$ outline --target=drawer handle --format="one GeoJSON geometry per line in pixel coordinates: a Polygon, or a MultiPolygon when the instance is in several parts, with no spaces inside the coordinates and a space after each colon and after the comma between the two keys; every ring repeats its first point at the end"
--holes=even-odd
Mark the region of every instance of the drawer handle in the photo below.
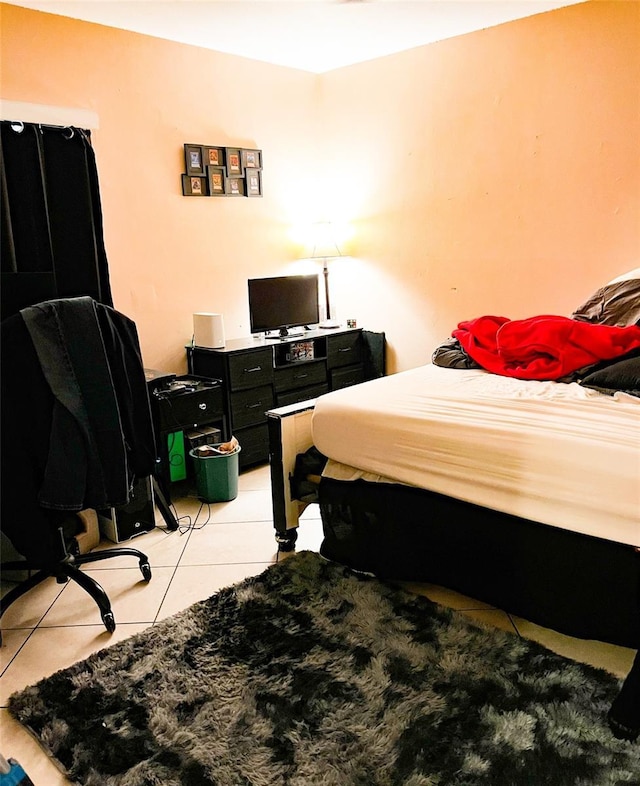
{"type": "Polygon", "coordinates": [[[207,408],[207,404],[203,402],[202,402],[198,404],[198,408],[203,411],[205,411],[207,408]]]}
{"type": "Polygon", "coordinates": [[[249,404],[245,405],[245,408],[248,409],[254,409],[259,407],[262,406],[262,402],[261,401],[254,404],[249,404]]]}
{"type": "Polygon", "coordinates": [[[257,372],[262,370],[262,366],[258,366],[250,368],[246,368],[242,371],[244,371],[244,373],[252,373],[257,372]]]}
{"type": "Polygon", "coordinates": [[[304,373],[302,374],[298,374],[294,376],[294,379],[298,380],[299,379],[306,379],[308,376],[308,374],[304,373]]]}
{"type": "Polygon", "coordinates": [[[350,347],[346,347],[348,348],[340,348],[339,347],[338,352],[350,352],[352,348],[350,347]]]}

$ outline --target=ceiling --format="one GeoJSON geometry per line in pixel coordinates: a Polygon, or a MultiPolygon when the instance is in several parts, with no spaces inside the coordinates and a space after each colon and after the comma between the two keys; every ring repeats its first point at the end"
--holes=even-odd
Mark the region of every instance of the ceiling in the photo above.
{"type": "Polygon", "coordinates": [[[569,5],[585,0],[382,0],[236,0],[4,0],[11,4],[92,22],[316,73],[320,73],[569,5]]]}

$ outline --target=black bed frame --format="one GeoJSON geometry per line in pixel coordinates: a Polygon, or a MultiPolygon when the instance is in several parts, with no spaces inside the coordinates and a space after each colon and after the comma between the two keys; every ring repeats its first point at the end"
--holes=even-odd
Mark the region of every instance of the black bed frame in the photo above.
{"type": "Polygon", "coordinates": [[[543,626],[571,636],[598,640],[636,649],[640,646],[640,551],[633,547],[564,530],[505,514],[428,491],[402,485],[356,481],[340,481],[325,477],[320,482],[319,497],[324,533],[322,555],[352,568],[392,580],[422,581],[445,586],[543,626]]]}

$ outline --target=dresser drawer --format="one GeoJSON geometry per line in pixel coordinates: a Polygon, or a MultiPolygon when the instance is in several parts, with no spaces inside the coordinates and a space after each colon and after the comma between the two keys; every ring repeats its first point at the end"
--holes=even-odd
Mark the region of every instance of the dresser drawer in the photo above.
{"type": "Polygon", "coordinates": [[[195,391],[158,400],[157,404],[158,420],[160,431],[174,431],[211,422],[212,420],[221,419],[224,411],[222,388],[218,387],[207,390],[195,391]]]}
{"type": "Polygon", "coordinates": [[[231,390],[236,390],[268,384],[273,381],[273,357],[271,348],[262,348],[258,350],[236,354],[229,357],[229,385],[231,390]]]}
{"type": "Polygon", "coordinates": [[[277,392],[285,391],[322,383],[326,382],[326,368],[324,360],[316,362],[306,362],[297,364],[293,364],[286,367],[280,368],[275,371],[275,388],[277,392]]]}
{"type": "Polygon", "coordinates": [[[285,406],[316,398],[328,392],[328,385],[325,383],[318,385],[302,388],[288,392],[280,393],[276,395],[277,407],[285,406]]]}
{"type": "Polygon", "coordinates": [[[328,337],[327,342],[328,364],[330,368],[355,364],[362,362],[362,342],[360,330],[355,332],[342,334],[328,337]]]}
{"type": "Polygon", "coordinates": [[[265,422],[265,413],[274,406],[274,394],[271,384],[249,390],[232,393],[231,398],[232,429],[236,429],[265,422]]]}
{"type": "Polygon", "coordinates": [[[335,390],[357,384],[365,381],[365,373],[363,365],[358,365],[351,367],[347,367],[338,369],[331,372],[331,389],[335,390]]]}

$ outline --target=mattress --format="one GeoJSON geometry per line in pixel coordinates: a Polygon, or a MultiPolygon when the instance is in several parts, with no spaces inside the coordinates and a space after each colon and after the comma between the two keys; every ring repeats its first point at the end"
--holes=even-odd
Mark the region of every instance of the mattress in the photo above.
{"type": "Polygon", "coordinates": [[[519,380],[478,370],[448,369],[431,364],[326,394],[317,399],[312,419],[312,435],[315,446],[330,459],[325,474],[341,479],[363,478],[412,485],[541,523],[633,546],[640,546],[640,399],[619,392],[612,397],[573,383],[519,380]]]}

